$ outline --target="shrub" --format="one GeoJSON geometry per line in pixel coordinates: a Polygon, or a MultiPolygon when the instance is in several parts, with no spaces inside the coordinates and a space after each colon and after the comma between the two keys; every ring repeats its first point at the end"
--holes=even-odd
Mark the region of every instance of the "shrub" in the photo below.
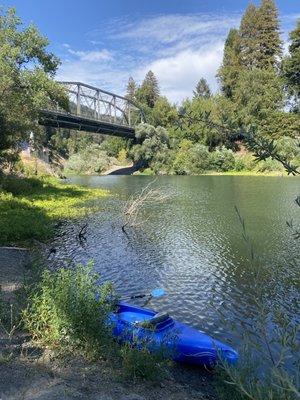
{"type": "Polygon", "coordinates": [[[155,381],[156,380],[160,380],[161,378],[166,376],[167,367],[170,363],[163,350],[158,350],[155,352],[150,352],[146,343],[136,343],[134,344],[124,344],[120,350],[123,372],[126,377],[135,380],[139,378],[155,381]]]}
{"type": "Polygon", "coordinates": [[[106,152],[104,152],[101,146],[95,144],[87,147],[83,150],[78,153],[71,155],[65,166],[65,172],[69,174],[98,174],[102,172],[106,169],[111,165],[118,163],[115,159],[108,156],[106,152]]]}
{"type": "Polygon", "coordinates": [[[190,161],[191,167],[190,167],[192,174],[202,173],[203,172],[210,169],[211,165],[210,160],[210,154],[207,146],[205,146],[201,144],[197,144],[191,149],[190,156],[190,161]]]}
{"type": "Polygon", "coordinates": [[[125,163],[127,160],[127,153],[126,149],[122,148],[118,153],[118,154],[117,158],[120,163],[125,163]]]}
{"type": "Polygon", "coordinates": [[[73,269],[61,269],[54,271],[45,270],[39,283],[29,298],[29,306],[23,313],[24,324],[34,339],[43,345],[47,345],[54,349],[71,351],[78,350],[90,356],[104,354],[107,347],[112,346],[111,329],[107,323],[108,313],[112,310],[114,303],[108,300],[113,294],[112,286],[108,283],[99,286],[99,275],[92,269],[92,263],[85,266],[80,265],[73,269]]]}
{"type": "Polygon", "coordinates": [[[235,171],[242,171],[246,169],[246,165],[243,157],[236,156],[235,159],[235,171]]]}
{"type": "Polygon", "coordinates": [[[283,171],[283,169],[281,165],[278,161],[274,160],[270,157],[263,161],[260,161],[257,165],[257,171],[260,172],[266,172],[279,171],[283,171]]]}
{"type": "Polygon", "coordinates": [[[180,144],[180,148],[176,155],[175,159],[173,163],[173,169],[176,174],[181,175],[195,175],[203,173],[211,168],[210,155],[209,151],[207,146],[200,144],[193,145],[191,141],[183,139],[180,144]]]}
{"type": "Polygon", "coordinates": [[[103,141],[100,146],[101,150],[102,150],[107,153],[108,156],[117,158],[120,152],[121,151],[126,149],[126,140],[120,137],[109,137],[103,141]]]}
{"type": "Polygon", "coordinates": [[[131,151],[131,156],[135,162],[139,163],[144,167],[148,167],[152,164],[157,162],[157,157],[161,158],[161,154],[167,152],[169,148],[169,138],[168,133],[165,128],[159,127],[156,128],[148,124],[140,124],[136,129],[136,138],[141,143],[134,146],[131,151]]]}
{"type": "Polygon", "coordinates": [[[235,159],[233,151],[223,146],[222,148],[216,150],[215,152],[211,153],[211,163],[212,169],[219,171],[225,171],[234,170],[235,166],[235,159]]]}

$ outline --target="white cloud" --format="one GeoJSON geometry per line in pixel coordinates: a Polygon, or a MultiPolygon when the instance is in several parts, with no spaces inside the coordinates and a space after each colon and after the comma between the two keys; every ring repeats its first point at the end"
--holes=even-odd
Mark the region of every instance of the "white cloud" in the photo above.
{"type": "Polygon", "coordinates": [[[197,51],[191,50],[182,51],[174,56],[158,59],[145,68],[139,71],[139,76],[144,76],[148,69],[152,70],[158,78],[160,83],[161,89],[164,94],[174,102],[178,102],[192,94],[192,91],[201,77],[205,77],[215,92],[217,88],[215,76],[222,59],[223,46],[223,42],[217,42],[214,47],[197,51]]]}
{"type": "Polygon", "coordinates": [[[73,55],[77,57],[81,60],[84,61],[93,62],[105,60],[110,60],[113,58],[111,52],[105,49],[100,51],[82,51],[74,50],[68,46],[68,52],[73,55]]]}
{"type": "Polygon", "coordinates": [[[233,16],[206,14],[196,14],[190,15],[170,14],[145,18],[137,22],[121,24],[122,32],[113,30],[110,32],[111,36],[117,39],[144,39],[158,42],[161,44],[169,44],[181,41],[185,38],[198,37],[203,34],[207,35],[212,32],[224,31],[237,24],[240,20],[240,16],[233,16]]]}
{"type": "MultiPolygon", "coordinates": [[[[171,101],[178,102],[191,95],[196,84],[201,77],[206,78],[214,92],[218,88],[215,76],[222,60],[224,42],[230,28],[238,26],[241,15],[237,14],[172,14],[151,16],[144,18],[124,17],[117,20],[110,20],[107,25],[87,33],[87,46],[93,48],[86,50],[73,49],[69,44],[63,45],[65,56],[59,72],[59,78],[66,80],[78,80],[98,86],[120,94],[124,93],[125,87],[129,76],[133,76],[139,83],[150,68],[156,74],[160,84],[162,94],[167,96],[171,101]],[[101,44],[102,50],[95,49],[101,44]]],[[[287,36],[287,32],[293,28],[298,15],[292,14],[282,17],[285,43],[287,36]]]]}

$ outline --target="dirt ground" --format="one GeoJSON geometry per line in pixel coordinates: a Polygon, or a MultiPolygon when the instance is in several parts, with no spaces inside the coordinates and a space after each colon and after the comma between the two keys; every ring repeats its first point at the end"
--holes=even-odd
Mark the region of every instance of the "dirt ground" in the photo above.
{"type": "MultiPolygon", "coordinates": [[[[156,382],[147,382],[140,380],[135,382],[126,380],[122,375],[121,371],[104,361],[90,362],[78,357],[56,358],[46,349],[40,349],[33,346],[28,335],[18,329],[12,333],[0,329],[0,400],[75,400],[79,399],[96,400],[196,400],[216,400],[216,395],[213,385],[214,376],[212,372],[194,368],[190,368],[177,365],[172,368],[166,379],[156,382]]],[[[5,301],[14,304],[16,291],[21,285],[25,276],[29,273],[30,255],[26,249],[14,249],[0,248],[0,282],[2,295],[5,301]]]]}

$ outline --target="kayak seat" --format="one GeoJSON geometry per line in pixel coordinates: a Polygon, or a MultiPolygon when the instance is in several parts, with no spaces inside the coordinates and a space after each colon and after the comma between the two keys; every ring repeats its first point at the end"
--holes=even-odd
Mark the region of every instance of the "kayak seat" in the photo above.
{"type": "Polygon", "coordinates": [[[143,321],[136,321],[135,324],[136,326],[145,327],[143,328],[155,327],[159,324],[169,319],[169,314],[164,312],[160,312],[156,314],[151,318],[143,321]]]}

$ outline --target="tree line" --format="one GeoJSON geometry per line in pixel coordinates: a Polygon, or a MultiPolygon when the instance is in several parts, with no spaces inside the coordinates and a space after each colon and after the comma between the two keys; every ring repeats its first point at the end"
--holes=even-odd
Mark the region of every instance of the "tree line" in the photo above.
{"type": "MultiPolygon", "coordinates": [[[[290,35],[289,54],[283,55],[283,44],[280,34],[280,23],[277,9],[273,0],[262,0],[259,6],[249,4],[241,20],[239,28],[231,28],[225,42],[222,64],[217,73],[220,90],[217,94],[213,94],[206,80],[201,77],[193,92],[193,97],[185,99],[180,105],[172,105],[166,97],[161,95],[158,80],[152,71],[148,72],[140,86],[130,77],[127,85],[126,96],[143,108],[148,124],[167,129],[169,141],[168,146],[170,153],[166,154],[166,140],[154,140],[154,130],[149,127],[144,127],[144,136],[148,141],[136,148],[136,158],[144,157],[145,163],[157,172],[196,173],[208,169],[252,169],[253,165],[251,157],[236,157],[243,144],[243,133],[249,131],[251,126],[256,135],[276,142],[278,150],[299,164],[300,100],[300,19],[290,35]]],[[[277,168],[276,164],[269,161],[262,168],[277,168]]],[[[157,133],[158,138],[162,136],[160,128],[157,133]]]]}
{"type": "Polygon", "coordinates": [[[222,63],[217,73],[220,90],[214,95],[205,78],[200,77],[191,97],[184,100],[179,105],[172,104],[161,92],[158,80],[153,72],[149,71],[139,86],[131,76],[126,87],[126,97],[144,109],[147,123],[136,128],[139,145],[117,138],[98,137],[96,146],[92,134],[61,130],[51,135],[38,125],[39,110],[50,106],[68,108],[67,96],[62,87],[53,80],[60,62],[53,54],[47,51],[48,41],[32,24],[25,28],[13,9],[0,13],[0,163],[3,167],[17,160],[21,142],[28,139],[29,131],[35,131],[37,143],[48,144],[52,150],[67,158],[82,152],[86,154],[88,147],[103,158],[95,157],[95,163],[101,163],[101,168],[95,167],[95,171],[105,170],[106,156],[121,160],[130,159],[155,173],[196,174],[208,170],[225,171],[229,170],[258,169],[266,171],[280,168],[279,164],[266,157],[257,168],[252,155],[245,151],[245,132],[251,131],[255,138],[268,140],[288,162],[300,163],[299,139],[300,125],[300,19],[290,34],[289,53],[283,55],[283,43],[280,36],[280,23],[277,9],[273,0],[262,0],[260,6],[248,5],[239,27],[230,29],[225,43],[222,63]]]}

